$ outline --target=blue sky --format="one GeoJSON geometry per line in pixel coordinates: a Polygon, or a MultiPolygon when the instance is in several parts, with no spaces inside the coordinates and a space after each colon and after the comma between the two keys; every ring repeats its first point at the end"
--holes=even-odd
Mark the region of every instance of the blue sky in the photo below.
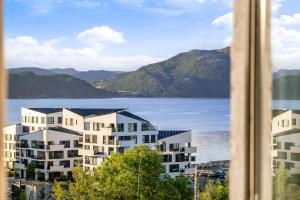
{"type": "Polygon", "coordinates": [[[140,66],[165,59],[180,53],[194,49],[209,49],[222,48],[229,44],[224,44],[223,40],[231,35],[231,28],[211,24],[214,20],[232,10],[231,4],[229,0],[127,0],[5,0],[5,34],[11,49],[19,51],[24,50],[18,55],[14,52],[7,56],[7,67],[31,66],[48,68],[53,67],[74,67],[81,70],[92,69],[131,70],[140,66]],[[83,41],[92,37],[104,37],[100,31],[121,34],[122,42],[117,42],[112,38],[106,41],[94,39],[89,43],[83,41]],[[75,51],[74,55],[66,55],[63,57],[71,60],[64,60],[57,55],[65,48],[75,51]],[[91,30],[80,43],[77,36],[81,33],[91,30]],[[92,61],[88,62],[85,56],[90,50],[93,55],[92,61]],[[92,30],[101,35],[92,34],[92,30]],[[86,48],[86,52],[78,53],[86,48]],[[44,45],[50,41],[51,45],[44,45]],[[98,45],[91,45],[95,41],[98,45]],[[95,61],[98,56],[100,61],[95,61]],[[42,55],[43,50],[46,55],[42,55]]]}
{"type": "MultiPolygon", "coordinates": [[[[17,67],[37,67],[48,68],[59,67],[63,68],[72,67],[81,70],[95,69],[118,70],[134,70],[141,66],[166,59],[179,53],[195,49],[213,49],[222,48],[230,44],[232,31],[232,6],[231,0],[5,0],[5,27],[6,49],[6,62],[8,68],[17,67]]],[[[294,27],[300,25],[300,20],[294,14],[300,13],[299,5],[296,0],[273,0],[273,18],[275,22],[274,30],[276,41],[276,53],[287,56],[290,52],[286,54],[282,53],[283,46],[288,45],[287,49],[295,49],[295,45],[283,38],[290,37],[290,31],[298,39],[299,30],[294,27]],[[294,20],[294,23],[286,22],[285,14],[294,20]]],[[[288,68],[295,64],[286,62],[294,58],[287,59],[283,56],[279,57],[274,62],[281,66],[288,68]]]]}

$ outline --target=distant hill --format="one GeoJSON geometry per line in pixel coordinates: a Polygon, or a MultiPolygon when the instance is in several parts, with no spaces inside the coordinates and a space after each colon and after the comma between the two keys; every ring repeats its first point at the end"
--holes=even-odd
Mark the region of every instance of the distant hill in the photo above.
{"type": "Polygon", "coordinates": [[[300,70],[296,69],[282,69],[278,71],[273,73],[273,79],[277,79],[284,76],[292,76],[297,75],[295,76],[300,76],[300,70]]]}
{"type": "Polygon", "coordinates": [[[300,88],[299,90],[300,84],[300,75],[288,75],[286,76],[282,76],[273,80],[273,99],[282,100],[300,100],[300,88]]]}
{"type": "Polygon", "coordinates": [[[63,74],[70,75],[90,82],[98,80],[101,80],[113,77],[113,76],[118,75],[123,73],[125,72],[117,71],[95,70],[81,71],[79,71],[73,68],[59,68],[45,69],[33,67],[23,67],[21,68],[13,68],[8,70],[10,74],[11,73],[30,72],[32,72],[37,75],[46,75],[63,74]]]}
{"type": "Polygon", "coordinates": [[[122,74],[108,79],[95,82],[96,87],[105,89],[116,92],[132,93],[143,96],[154,97],[206,97],[210,98],[219,97],[229,97],[230,67],[229,48],[217,50],[194,50],[179,54],[167,60],[157,63],[145,66],[135,71],[122,74]]]}
{"type": "Polygon", "coordinates": [[[100,98],[111,97],[115,96],[115,94],[102,89],[97,89],[87,82],[83,80],[73,77],[69,75],[59,75],[61,74],[53,75],[37,75],[32,72],[22,72],[18,73],[9,73],[9,98],[100,98]]]}
{"type": "Polygon", "coordinates": [[[56,74],[51,71],[47,69],[38,68],[36,67],[23,67],[21,68],[14,68],[8,69],[8,71],[10,74],[15,73],[31,72],[37,75],[52,75],[56,74]]]}

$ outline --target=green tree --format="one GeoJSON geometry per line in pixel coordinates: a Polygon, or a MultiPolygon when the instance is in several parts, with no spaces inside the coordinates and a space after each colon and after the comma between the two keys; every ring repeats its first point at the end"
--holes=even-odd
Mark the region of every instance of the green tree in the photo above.
{"type": "Polygon", "coordinates": [[[273,178],[273,199],[276,200],[300,200],[300,188],[299,184],[294,184],[289,182],[289,178],[288,171],[285,167],[284,163],[281,163],[279,167],[275,172],[275,176],[273,178]]]}
{"type": "Polygon", "coordinates": [[[273,199],[276,200],[286,200],[287,198],[287,193],[288,176],[288,172],[285,168],[284,164],[282,163],[276,171],[275,173],[275,177],[273,179],[273,199]]]}
{"type": "Polygon", "coordinates": [[[204,191],[200,193],[200,199],[203,200],[228,200],[229,198],[229,194],[228,183],[227,179],[224,183],[218,182],[220,181],[215,182],[211,180],[205,185],[204,190],[204,191]]]}
{"type": "Polygon", "coordinates": [[[32,163],[29,163],[26,168],[26,179],[29,179],[34,180],[35,178],[35,168],[32,163]]]}
{"type": "Polygon", "coordinates": [[[140,145],[132,149],[128,150],[123,154],[115,154],[105,160],[97,169],[94,173],[85,173],[79,165],[73,171],[74,182],[56,182],[54,188],[55,198],[60,200],[64,199],[69,200],[77,200],[81,199],[100,200],[112,199],[121,200],[136,200],[140,195],[140,199],[145,200],[167,199],[170,200],[188,200],[192,199],[193,194],[191,189],[189,188],[187,178],[183,177],[179,177],[175,179],[165,176],[161,176],[163,169],[160,151],[151,150],[148,146],[140,145]],[[64,189],[63,183],[69,189],[64,189]]]}
{"type": "Polygon", "coordinates": [[[160,188],[160,199],[165,200],[170,200],[168,199],[177,200],[192,200],[193,198],[193,190],[192,188],[188,186],[188,178],[183,176],[179,176],[174,179],[167,175],[162,178],[160,188]]]}

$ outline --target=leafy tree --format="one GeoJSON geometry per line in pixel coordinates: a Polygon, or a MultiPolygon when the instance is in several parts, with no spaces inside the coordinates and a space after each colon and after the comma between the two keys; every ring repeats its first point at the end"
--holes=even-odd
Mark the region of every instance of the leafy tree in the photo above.
{"type": "Polygon", "coordinates": [[[26,177],[27,179],[31,179],[34,180],[35,178],[35,168],[32,163],[30,163],[27,165],[26,172],[26,177]]]}
{"type": "Polygon", "coordinates": [[[215,182],[211,180],[205,185],[204,191],[200,193],[200,199],[203,200],[228,200],[229,198],[229,194],[228,183],[227,179],[224,183],[218,182],[220,181],[215,182]]]}
{"type": "Polygon", "coordinates": [[[161,188],[160,193],[160,199],[165,200],[170,200],[168,199],[177,200],[192,200],[193,198],[193,189],[189,187],[188,186],[188,178],[183,176],[179,176],[174,179],[172,178],[168,175],[167,175],[162,178],[162,179],[160,187],[161,188]]]}
{"type": "Polygon", "coordinates": [[[79,165],[73,170],[73,174],[74,182],[55,182],[54,190],[56,199],[63,200],[61,199],[74,200],[82,199],[99,200],[113,199],[120,200],[134,200],[138,199],[147,200],[158,200],[162,199],[179,200],[188,200],[192,199],[193,194],[191,189],[188,186],[188,180],[182,176],[175,179],[165,176],[161,177],[163,170],[161,159],[161,155],[158,151],[152,150],[147,146],[143,145],[139,145],[134,148],[127,151],[123,154],[115,154],[105,160],[97,169],[94,173],[85,173],[79,165]],[[63,184],[68,188],[63,190],[63,184]]]}
{"type": "Polygon", "coordinates": [[[275,176],[273,178],[273,199],[276,200],[300,200],[300,186],[297,184],[293,184],[289,182],[289,178],[288,171],[283,163],[281,163],[279,167],[275,172],[275,176]]]}

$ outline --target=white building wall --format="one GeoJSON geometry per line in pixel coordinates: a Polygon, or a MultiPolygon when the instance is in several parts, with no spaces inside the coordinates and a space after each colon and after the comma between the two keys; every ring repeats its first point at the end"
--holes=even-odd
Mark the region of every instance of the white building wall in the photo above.
{"type": "Polygon", "coordinates": [[[28,149],[20,144],[19,153],[20,151],[20,163],[15,166],[26,172],[26,168],[24,163],[25,159],[29,164],[33,161],[40,161],[45,166],[42,168],[36,169],[36,172],[40,172],[45,174],[45,179],[48,180],[50,173],[57,172],[61,173],[66,176],[68,175],[68,172],[71,172],[73,168],[76,161],[81,160],[80,156],[74,157],[68,157],[68,151],[73,150],[79,150],[79,146],[74,146],[74,141],[78,141],[81,136],[63,132],[59,131],[47,130],[37,132],[21,136],[20,140],[28,140],[28,149]],[[54,151],[63,151],[63,157],[54,159],[49,157],[49,153],[54,151]],[[32,141],[44,141],[44,148],[34,148],[30,145],[32,141]],[[63,167],[59,162],[64,160],[70,161],[70,167],[63,167]],[[60,141],[70,141],[70,146],[66,147],[62,144],[60,144],[60,141]],[[43,152],[45,156],[43,157],[36,157],[38,152],[43,152]],[[28,157],[26,154],[26,151],[31,151],[31,156],[28,157]],[[53,161],[53,165],[48,167],[48,162],[53,161]],[[48,144],[49,141],[52,144],[48,144]]]}
{"type": "Polygon", "coordinates": [[[61,123],[58,123],[58,117],[62,117],[62,112],[51,113],[47,114],[39,112],[26,108],[21,107],[21,123],[24,127],[25,126],[29,127],[29,132],[33,132],[43,130],[49,127],[63,126],[62,125],[61,123]],[[53,117],[54,118],[54,122],[52,123],[47,123],[47,119],[49,116],[49,118],[53,117]],[[43,118],[44,120],[44,121],[42,120],[43,118]]]}
{"type": "Polygon", "coordinates": [[[23,134],[23,129],[21,125],[19,124],[14,124],[16,125],[12,125],[5,127],[3,131],[4,135],[4,157],[5,167],[12,169],[14,166],[14,164],[17,160],[17,156],[16,146],[18,142],[18,137],[23,134]]]}
{"type": "Polygon", "coordinates": [[[193,167],[190,165],[195,161],[191,161],[196,157],[192,155],[197,152],[196,151],[196,147],[191,147],[191,131],[188,131],[183,133],[168,137],[161,139],[158,142],[160,149],[163,155],[171,155],[173,159],[166,161],[168,162],[163,162],[163,164],[165,168],[165,173],[168,173],[173,177],[177,176],[181,174],[188,174],[193,173],[193,167]],[[176,161],[176,155],[179,154],[186,156],[186,159],[178,161],[176,161]],[[178,150],[174,150],[170,149],[170,144],[179,144],[179,146],[178,150]],[[174,170],[177,172],[171,172],[170,169],[171,166],[178,166],[178,171],[174,170]]]}

